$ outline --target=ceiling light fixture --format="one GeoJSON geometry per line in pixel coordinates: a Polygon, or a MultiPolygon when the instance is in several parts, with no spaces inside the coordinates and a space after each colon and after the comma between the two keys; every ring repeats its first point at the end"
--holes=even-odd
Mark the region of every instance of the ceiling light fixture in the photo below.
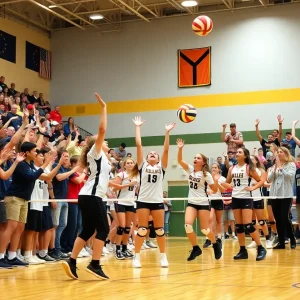
{"type": "Polygon", "coordinates": [[[56,8],[58,6],[54,5],[50,5],[48,6],[51,10],[51,8],[56,8]]]}
{"type": "Polygon", "coordinates": [[[95,20],[100,20],[104,18],[104,16],[100,14],[91,14],[89,17],[90,19],[95,20]]]}
{"type": "Polygon", "coordinates": [[[198,5],[197,1],[191,0],[184,0],[186,1],[182,1],[181,4],[183,7],[193,7],[198,5]]]}

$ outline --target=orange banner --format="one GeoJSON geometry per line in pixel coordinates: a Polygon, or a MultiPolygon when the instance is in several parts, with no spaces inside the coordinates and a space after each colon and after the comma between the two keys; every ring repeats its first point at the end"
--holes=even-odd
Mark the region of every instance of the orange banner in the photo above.
{"type": "Polygon", "coordinates": [[[211,47],[207,47],[203,48],[178,50],[178,87],[193,87],[206,86],[211,84],[211,47]]]}

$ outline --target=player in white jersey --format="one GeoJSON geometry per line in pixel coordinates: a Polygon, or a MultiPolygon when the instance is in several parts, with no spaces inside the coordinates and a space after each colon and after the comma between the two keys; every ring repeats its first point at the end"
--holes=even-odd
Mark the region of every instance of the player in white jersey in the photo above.
{"type": "Polygon", "coordinates": [[[238,148],[236,155],[237,164],[231,167],[229,170],[227,178],[227,183],[233,183],[232,200],[232,207],[236,223],[236,234],[237,234],[240,246],[240,251],[234,258],[235,260],[242,259],[248,259],[248,253],[245,247],[245,232],[244,228],[246,228],[249,233],[256,243],[258,247],[256,260],[259,261],[264,259],[266,255],[266,249],[262,246],[258,233],[252,223],[252,215],[253,201],[251,197],[251,192],[263,186],[264,182],[259,176],[256,171],[250,158],[250,154],[248,150],[244,148],[238,148]],[[250,186],[252,177],[257,183],[254,185],[250,186]]]}
{"type": "MultiPolygon", "coordinates": [[[[211,199],[210,206],[211,204],[210,219],[210,229],[217,234],[217,240],[222,246],[222,239],[221,241],[222,233],[222,226],[223,206],[224,208],[222,197],[222,193],[226,191],[226,189],[230,189],[231,187],[230,185],[226,183],[226,178],[222,176],[221,175],[221,169],[219,164],[215,162],[212,166],[211,170],[212,174],[217,181],[218,183],[217,189],[216,193],[213,193],[209,188],[208,193],[209,194],[211,199]],[[215,200],[213,198],[220,198],[215,200]]],[[[211,243],[212,242],[208,239],[207,238],[203,247],[204,248],[208,247],[211,243]]]]}
{"type": "Polygon", "coordinates": [[[115,183],[125,186],[132,182],[136,182],[136,185],[121,189],[118,192],[118,202],[114,204],[118,220],[118,224],[116,240],[116,251],[115,256],[118,260],[122,260],[126,258],[133,258],[132,254],[127,248],[131,225],[134,220],[134,216],[135,210],[134,206],[136,189],[138,185],[137,184],[138,167],[136,162],[131,158],[126,158],[124,162],[124,167],[125,171],[118,173],[117,177],[114,180],[115,183]]]}
{"type": "Polygon", "coordinates": [[[137,159],[140,175],[140,182],[139,193],[137,203],[138,227],[137,235],[135,241],[135,255],[133,261],[133,267],[139,268],[141,267],[140,258],[140,251],[145,237],[147,233],[149,216],[152,215],[159,248],[161,253],[160,256],[160,263],[161,267],[168,267],[168,263],[165,251],[166,241],[164,231],[164,218],[163,185],[162,183],[165,171],[168,165],[169,135],[171,130],[175,127],[175,123],[165,126],[165,138],[162,157],[160,162],[158,153],[155,151],[150,151],[147,155],[145,161],[143,157],[143,151],[140,128],[144,123],[139,116],[133,119],[136,129],[136,135],[137,159]]]}
{"type": "Polygon", "coordinates": [[[208,187],[215,193],[217,190],[218,184],[217,180],[213,178],[209,171],[208,161],[207,157],[199,153],[194,157],[193,166],[186,163],[183,159],[182,154],[184,145],[184,141],[181,139],[177,139],[178,152],[177,159],[181,167],[187,172],[189,185],[188,204],[185,213],[185,229],[187,236],[192,244],[193,248],[187,260],[189,261],[193,260],[198,256],[202,254],[202,250],[197,243],[197,237],[193,229],[193,223],[198,216],[201,226],[201,231],[212,241],[215,257],[215,259],[221,259],[222,253],[221,244],[216,241],[215,235],[210,228],[209,224],[210,212],[210,205],[207,192],[208,187]],[[192,198],[203,198],[198,200],[192,198]]]}
{"type": "MultiPolygon", "coordinates": [[[[266,239],[266,248],[271,250],[272,246],[272,242],[270,239],[269,230],[268,232],[268,227],[265,221],[264,202],[263,198],[262,187],[259,188],[251,192],[253,199],[252,225],[256,226],[256,219],[262,230],[266,239]]],[[[267,174],[263,166],[259,160],[257,156],[252,155],[251,160],[254,166],[257,173],[260,177],[263,182],[267,182],[267,174]]],[[[246,247],[249,248],[256,248],[256,244],[254,240],[246,247]]],[[[251,183],[251,185],[255,185],[257,183],[255,179],[252,178],[251,183]]]]}

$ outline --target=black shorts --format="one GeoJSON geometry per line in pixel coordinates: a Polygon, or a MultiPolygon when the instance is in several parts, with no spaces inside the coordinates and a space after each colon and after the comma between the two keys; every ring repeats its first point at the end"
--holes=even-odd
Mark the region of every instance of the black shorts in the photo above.
{"type": "Polygon", "coordinates": [[[189,204],[188,202],[187,207],[191,207],[197,210],[197,211],[202,210],[206,210],[210,211],[211,209],[210,210],[210,205],[198,205],[190,203],[189,204]]]}
{"type": "Polygon", "coordinates": [[[41,232],[42,230],[42,216],[43,212],[41,211],[33,210],[29,208],[28,211],[27,218],[27,222],[24,229],[37,232],[41,232]]]}
{"type": "Polygon", "coordinates": [[[54,228],[53,223],[51,212],[51,210],[50,206],[45,206],[43,207],[42,218],[42,230],[40,231],[46,231],[50,229],[54,228]]]}
{"type": "Polygon", "coordinates": [[[7,222],[6,213],[6,206],[4,200],[0,202],[0,223],[2,223],[2,224],[7,222]]]}
{"type": "Polygon", "coordinates": [[[132,206],[124,205],[116,203],[115,204],[115,209],[116,213],[122,213],[131,212],[135,213],[135,209],[133,205],[132,206]]]}
{"type": "Polygon", "coordinates": [[[267,205],[272,206],[272,199],[267,199],[267,205]]]}
{"type": "Polygon", "coordinates": [[[251,198],[236,198],[232,197],[232,209],[253,209],[253,199],[251,198]]]}
{"type": "Polygon", "coordinates": [[[164,204],[162,203],[149,203],[137,201],[137,205],[136,209],[138,210],[139,209],[149,209],[150,211],[155,210],[164,210],[164,204]]]}
{"type": "Polygon", "coordinates": [[[214,208],[216,210],[222,210],[224,209],[223,200],[211,200],[210,203],[211,208],[214,208]]]}
{"type": "Polygon", "coordinates": [[[262,199],[263,200],[259,200],[253,201],[253,208],[256,209],[264,209],[264,200],[262,199]]]}

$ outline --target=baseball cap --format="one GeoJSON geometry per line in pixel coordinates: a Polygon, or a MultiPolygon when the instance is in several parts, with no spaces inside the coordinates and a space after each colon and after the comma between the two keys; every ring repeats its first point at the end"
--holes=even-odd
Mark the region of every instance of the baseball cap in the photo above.
{"type": "Polygon", "coordinates": [[[28,104],[27,107],[28,111],[29,110],[33,109],[33,105],[32,104],[28,104]]]}

